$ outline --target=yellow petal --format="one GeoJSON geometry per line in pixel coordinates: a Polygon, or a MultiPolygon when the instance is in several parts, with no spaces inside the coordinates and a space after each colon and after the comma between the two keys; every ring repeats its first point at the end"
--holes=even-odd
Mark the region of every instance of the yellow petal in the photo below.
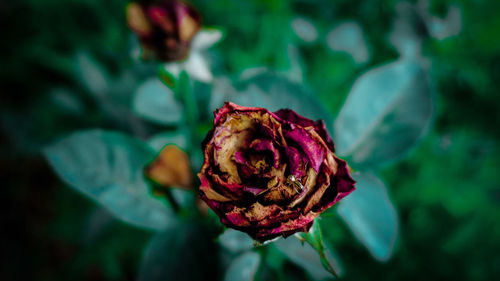
{"type": "Polygon", "coordinates": [[[150,164],[146,167],[145,172],[146,176],[153,181],[165,187],[176,187],[191,188],[192,176],[189,160],[187,154],[174,145],[167,145],[160,153],[158,157],[150,164]]]}
{"type": "Polygon", "coordinates": [[[127,22],[130,28],[141,35],[145,35],[151,33],[152,29],[146,16],[141,6],[137,3],[131,2],[126,7],[126,16],[127,22]]]}
{"type": "Polygon", "coordinates": [[[179,25],[179,36],[180,40],[186,42],[190,42],[194,36],[198,31],[200,27],[199,23],[188,14],[187,14],[182,17],[182,18],[179,25]]]}

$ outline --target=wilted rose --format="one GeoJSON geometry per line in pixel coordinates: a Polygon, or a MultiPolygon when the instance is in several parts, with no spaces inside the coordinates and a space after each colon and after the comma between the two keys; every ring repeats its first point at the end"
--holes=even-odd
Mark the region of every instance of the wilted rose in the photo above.
{"type": "Polygon", "coordinates": [[[142,46],[144,59],[155,57],[164,61],[174,61],[186,58],[191,41],[201,27],[201,17],[197,10],[185,2],[177,0],[142,0],[137,2],[133,2],[127,5],[127,21],[129,26],[138,36],[142,46]]]}
{"type": "Polygon", "coordinates": [[[214,128],[208,135],[203,144],[205,159],[199,177],[201,181],[200,196],[219,216],[224,225],[247,233],[256,240],[262,242],[280,236],[285,237],[297,232],[308,231],[317,216],[354,190],[354,180],[350,177],[346,162],[336,157],[334,153],[334,145],[322,121],[314,121],[303,117],[291,110],[283,109],[273,113],[264,108],[246,107],[227,102],[222,108],[215,112],[214,128]]]}

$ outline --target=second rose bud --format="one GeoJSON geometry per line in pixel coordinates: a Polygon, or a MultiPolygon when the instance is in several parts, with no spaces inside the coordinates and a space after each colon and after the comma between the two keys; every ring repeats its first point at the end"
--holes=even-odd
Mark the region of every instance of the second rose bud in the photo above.
{"type": "Polygon", "coordinates": [[[151,59],[155,58],[166,62],[182,60],[186,58],[188,54],[191,41],[201,27],[201,16],[197,10],[187,3],[182,1],[168,0],[146,1],[146,0],[129,3],[126,8],[127,22],[129,26],[139,38],[142,48],[142,57],[145,59],[151,59]]]}

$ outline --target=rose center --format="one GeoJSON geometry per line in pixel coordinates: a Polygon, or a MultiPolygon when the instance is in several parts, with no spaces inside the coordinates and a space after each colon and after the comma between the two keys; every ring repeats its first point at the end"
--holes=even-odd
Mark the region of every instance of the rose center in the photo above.
{"type": "Polygon", "coordinates": [[[250,163],[254,168],[260,172],[262,172],[268,168],[270,166],[269,165],[266,160],[267,160],[268,156],[267,158],[266,155],[261,153],[251,153],[249,157],[250,163]]]}

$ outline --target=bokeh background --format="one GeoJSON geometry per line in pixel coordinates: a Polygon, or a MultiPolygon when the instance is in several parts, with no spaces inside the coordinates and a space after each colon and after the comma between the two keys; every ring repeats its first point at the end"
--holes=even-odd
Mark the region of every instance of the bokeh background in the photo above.
{"type": "MultiPolygon", "coordinates": [[[[383,264],[375,261],[338,218],[332,218],[332,227],[325,231],[337,241],[334,247],[344,266],[344,280],[495,280],[500,273],[500,100],[497,83],[500,79],[500,2],[496,0],[461,1],[443,0],[417,1],[289,0],[192,0],[203,16],[204,24],[222,29],[226,37],[214,49],[210,57],[214,74],[237,75],[250,68],[264,66],[278,71],[293,69],[296,61],[304,77],[303,81],[335,117],[357,77],[376,66],[396,60],[405,51],[403,41],[416,35],[421,43],[421,54],[428,63],[435,99],[433,124],[426,135],[406,157],[383,168],[380,172],[390,190],[390,196],[398,211],[400,231],[393,258],[383,264]],[[293,54],[301,54],[298,63],[293,54]]],[[[125,22],[125,0],[20,0],[0,2],[0,24],[2,28],[0,50],[0,165],[2,185],[0,247],[0,280],[135,280],[143,249],[151,234],[115,220],[91,201],[65,186],[55,175],[40,153],[40,149],[58,137],[78,129],[98,127],[131,132],[137,120],[123,109],[130,102],[131,92],[141,72],[131,55],[134,39],[125,22]],[[104,110],[81,81],[81,67],[89,60],[95,62],[112,82],[106,82],[116,97],[112,102],[124,105],[104,110]]],[[[99,87],[100,77],[95,77],[95,82],[99,87]]]]}

